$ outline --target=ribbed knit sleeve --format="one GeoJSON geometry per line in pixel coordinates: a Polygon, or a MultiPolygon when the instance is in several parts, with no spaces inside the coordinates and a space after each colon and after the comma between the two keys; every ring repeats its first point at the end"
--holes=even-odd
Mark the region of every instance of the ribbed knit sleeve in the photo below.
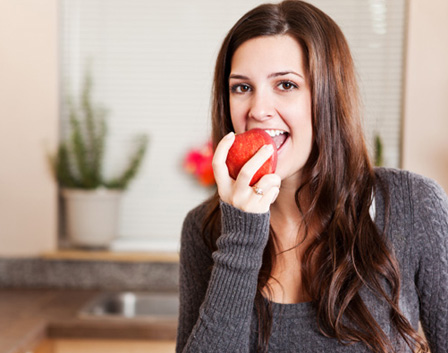
{"type": "Polygon", "coordinates": [[[205,252],[197,247],[198,228],[191,219],[184,223],[181,248],[180,279],[181,306],[178,333],[177,352],[249,352],[250,325],[257,286],[258,273],[262,262],[262,255],[269,236],[269,213],[261,214],[245,213],[225,203],[221,203],[222,232],[217,242],[217,250],[212,255],[212,269],[207,288],[203,295],[194,289],[195,271],[200,270],[201,264],[207,263],[205,252]],[[201,303],[193,324],[192,318],[197,310],[198,300],[190,297],[197,295],[201,303]],[[193,308],[186,308],[189,304],[193,308]]]}
{"type": "Polygon", "coordinates": [[[416,240],[414,244],[414,252],[417,256],[418,262],[418,267],[416,275],[416,283],[420,297],[420,318],[423,329],[430,345],[431,353],[448,353],[448,202],[447,195],[440,186],[430,179],[419,177],[411,179],[411,197],[413,206],[412,215],[413,219],[412,224],[416,240]]]}

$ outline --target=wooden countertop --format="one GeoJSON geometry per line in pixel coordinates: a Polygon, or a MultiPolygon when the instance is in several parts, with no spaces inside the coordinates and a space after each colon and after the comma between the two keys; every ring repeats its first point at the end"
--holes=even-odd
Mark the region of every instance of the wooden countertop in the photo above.
{"type": "Polygon", "coordinates": [[[41,254],[41,258],[48,260],[67,260],[90,261],[103,261],[126,262],[148,262],[171,263],[179,263],[179,253],[167,252],[123,252],[82,250],[70,249],[64,249],[51,252],[48,252],[41,254]]]}
{"type": "Polygon", "coordinates": [[[98,290],[85,290],[27,289],[0,289],[0,353],[11,353],[24,352],[45,338],[87,338],[110,339],[141,339],[164,340],[175,340],[177,325],[176,320],[169,320],[105,319],[87,319],[78,317],[79,310],[96,295],[102,292],[98,290]]]}

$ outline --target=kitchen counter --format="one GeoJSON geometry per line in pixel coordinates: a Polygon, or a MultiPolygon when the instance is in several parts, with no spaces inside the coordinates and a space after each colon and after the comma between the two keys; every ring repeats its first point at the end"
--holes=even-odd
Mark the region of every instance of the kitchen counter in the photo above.
{"type": "Polygon", "coordinates": [[[82,252],[58,252],[52,256],[48,254],[43,257],[15,258],[0,258],[0,288],[40,288],[86,290],[96,289],[109,290],[162,291],[174,292],[178,290],[178,282],[179,264],[175,261],[167,261],[166,257],[150,255],[131,255],[121,254],[82,252]]]}
{"type": "Polygon", "coordinates": [[[102,290],[51,289],[0,289],[0,353],[13,353],[25,351],[39,342],[46,338],[52,339],[56,338],[133,339],[164,340],[175,340],[177,325],[176,320],[122,319],[79,318],[78,313],[81,308],[102,290]]]}

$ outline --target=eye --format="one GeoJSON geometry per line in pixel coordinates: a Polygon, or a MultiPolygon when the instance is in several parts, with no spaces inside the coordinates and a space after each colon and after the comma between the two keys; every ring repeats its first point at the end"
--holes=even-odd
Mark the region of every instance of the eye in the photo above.
{"type": "Polygon", "coordinates": [[[251,89],[251,87],[249,85],[245,84],[236,84],[232,86],[231,87],[231,92],[234,93],[245,93],[250,91],[251,89]]]}
{"type": "Polygon", "coordinates": [[[281,81],[278,85],[279,89],[283,91],[289,91],[298,88],[298,85],[291,81],[281,81]]]}

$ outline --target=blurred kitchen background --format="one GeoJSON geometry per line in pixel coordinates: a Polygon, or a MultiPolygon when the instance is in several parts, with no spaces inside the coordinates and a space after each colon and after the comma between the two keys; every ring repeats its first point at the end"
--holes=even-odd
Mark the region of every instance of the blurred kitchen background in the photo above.
{"type": "MultiPolygon", "coordinates": [[[[220,45],[228,30],[241,15],[263,1],[249,0],[193,0],[189,1],[117,0],[0,0],[0,288],[21,288],[177,290],[177,256],[182,219],[187,212],[213,192],[213,187],[202,185],[185,170],[184,160],[189,151],[202,148],[207,142],[210,133],[209,114],[214,62],[220,45]],[[93,81],[93,99],[108,109],[108,139],[104,166],[105,174],[112,175],[124,166],[136,134],[144,133],[149,136],[148,149],[140,171],[122,199],[118,236],[107,250],[100,251],[71,251],[63,226],[59,189],[49,170],[46,154],[56,151],[59,141],[68,135],[68,113],[67,98],[78,99],[85,72],[89,67],[93,81]]],[[[376,141],[381,141],[383,166],[407,169],[435,179],[448,192],[448,1],[442,0],[309,0],[332,16],[346,34],[357,66],[364,105],[364,126],[369,147],[374,157],[376,141]]]]}
{"type": "MultiPolygon", "coordinates": [[[[130,239],[146,239],[139,245],[176,251],[182,219],[187,211],[210,194],[210,190],[201,186],[182,169],[182,161],[187,151],[206,142],[210,131],[209,122],[210,92],[214,62],[219,46],[228,29],[243,13],[262,1],[180,1],[162,2],[134,0],[122,1],[53,0],[32,2],[2,0],[0,4],[0,78],[1,99],[0,108],[0,191],[0,256],[35,256],[58,248],[58,189],[49,171],[46,159],[47,151],[55,151],[68,119],[64,105],[68,96],[74,97],[79,93],[84,72],[89,61],[94,83],[94,99],[109,110],[109,132],[105,171],[110,174],[121,167],[136,133],[146,132],[150,139],[147,153],[141,170],[123,199],[119,236],[130,239]]],[[[330,14],[341,26],[350,42],[359,72],[361,88],[364,94],[366,136],[373,149],[375,133],[383,140],[384,165],[408,169],[436,179],[444,188],[448,189],[448,54],[447,36],[448,24],[442,19],[448,14],[447,1],[389,0],[314,0],[315,4],[330,14]]]]}

